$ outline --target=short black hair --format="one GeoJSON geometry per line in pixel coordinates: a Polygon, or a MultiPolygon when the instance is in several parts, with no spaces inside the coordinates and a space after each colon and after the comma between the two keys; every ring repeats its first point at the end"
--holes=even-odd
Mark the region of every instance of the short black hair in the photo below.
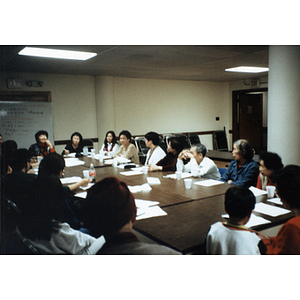
{"type": "Polygon", "coordinates": [[[159,135],[158,134],[158,133],[150,131],[151,132],[148,132],[145,136],[145,138],[149,141],[153,141],[151,142],[155,145],[159,145],[160,139],[159,135]]]}
{"type": "Polygon", "coordinates": [[[296,208],[300,209],[300,166],[294,165],[287,165],[287,166],[277,172],[274,178],[274,179],[276,186],[277,193],[280,198],[289,204],[291,208],[296,208]]]}
{"type": "Polygon", "coordinates": [[[63,157],[57,153],[51,153],[49,154],[43,158],[39,166],[39,175],[53,175],[58,176],[61,170],[62,171],[65,167],[65,162],[63,157]]]}
{"type": "Polygon", "coordinates": [[[26,167],[27,166],[27,162],[30,162],[32,156],[29,150],[24,148],[21,148],[16,150],[12,153],[11,160],[11,166],[14,172],[15,171],[19,171],[26,167]]]}
{"type": "Polygon", "coordinates": [[[251,213],[255,206],[256,200],[254,195],[248,188],[240,186],[233,186],[228,189],[225,194],[225,209],[231,218],[242,219],[245,217],[250,216],[251,213]]]}
{"type": "Polygon", "coordinates": [[[129,131],[125,130],[124,130],[120,132],[119,137],[119,139],[121,135],[125,135],[127,138],[128,139],[132,140],[131,139],[132,135],[131,134],[129,131]]]}
{"type": "Polygon", "coordinates": [[[78,132],[74,132],[71,136],[70,139],[72,143],[72,140],[74,136],[78,136],[80,140],[79,143],[80,144],[81,144],[83,139],[82,135],[78,132]]]}
{"type": "Polygon", "coordinates": [[[249,160],[253,158],[254,154],[253,148],[252,147],[249,141],[248,141],[244,139],[241,139],[234,142],[234,144],[236,144],[240,154],[244,159],[249,160]]]}
{"type": "Polygon", "coordinates": [[[260,156],[260,160],[263,160],[264,162],[265,167],[270,170],[277,171],[283,168],[283,166],[281,158],[278,154],[271,152],[263,152],[260,156]]]}
{"type": "Polygon", "coordinates": [[[183,150],[184,146],[184,145],[181,139],[176,137],[171,137],[167,140],[171,143],[171,148],[175,150],[176,150],[177,153],[179,153],[183,150]]]}
{"type": "Polygon", "coordinates": [[[41,130],[39,131],[35,134],[35,139],[38,144],[39,140],[39,136],[42,135],[46,135],[48,139],[48,132],[44,130],[41,130]]]}

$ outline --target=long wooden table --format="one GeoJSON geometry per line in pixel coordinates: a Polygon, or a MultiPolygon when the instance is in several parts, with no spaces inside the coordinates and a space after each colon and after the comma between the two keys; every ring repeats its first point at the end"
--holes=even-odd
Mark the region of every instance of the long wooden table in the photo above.
{"type": "MultiPolygon", "coordinates": [[[[134,193],[136,199],[159,201],[159,206],[168,214],[165,216],[139,220],[134,224],[134,229],[145,236],[158,243],[166,245],[185,254],[190,253],[204,253],[204,248],[205,238],[210,225],[218,221],[224,221],[221,215],[225,214],[224,205],[224,195],[226,191],[230,186],[226,183],[210,187],[206,187],[193,184],[190,190],[185,189],[183,179],[179,180],[163,177],[173,172],[155,172],[140,175],[126,176],[119,173],[127,171],[126,170],[106,165],[94,159],[84,157],[85,165],[73,167],[69,167],[65,169],[65,177],[74,176],[83,176],[82,171],[88,169],[91,162],[96,166],[96,182],[108,176],[114,176],[125,182],[130,186],[141,185],[147,182],[147,177],[158,177],[162,183],[158,185],[151,185],[151,191],[134,193]]],[[[283,223],[293,216],[292,213],[275,218],[261,215],[273,223],[261,226],[253,229],[260,230],[283,223]]],[[[203,180],[199,178],[192,178],[193,182],[203,180]]]]}

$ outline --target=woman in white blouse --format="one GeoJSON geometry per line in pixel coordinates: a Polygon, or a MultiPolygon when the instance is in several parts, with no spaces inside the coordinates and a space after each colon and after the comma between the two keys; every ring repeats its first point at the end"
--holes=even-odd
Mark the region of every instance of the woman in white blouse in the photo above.
{"type": "Polygon", "coordinates": [[[148,132],[145,136],[145,143],[148,148],[150,148],[147,154],[146,160],[145,161],[145,165],[156,165],[158,161],[159,161],[165,157],[167,155],[166,154],[163,149],[159,146],[159,135],[155,132],[148,132]]]}
{"type": "Polygon", "coordinates": [[[104,156],[108,156],[113,157],[116,152],[118,151],[119,147],[116,136],[114,132],[115,131],[108,131],[106,134],[104,142],[100,151],[99,150],[100,155],[104,156]]]}

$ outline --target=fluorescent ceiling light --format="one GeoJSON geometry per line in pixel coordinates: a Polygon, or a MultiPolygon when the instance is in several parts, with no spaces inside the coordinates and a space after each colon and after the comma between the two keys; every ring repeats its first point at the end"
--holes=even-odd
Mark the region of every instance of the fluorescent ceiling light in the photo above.
{"type": "Polygon", "coordinates": [[[17,54],[21,55],[34,56],[41,57],[56,58],[63,59],[84,60],[90,59],[91,58],[97,55],[97,53],[87,52],[78,51],[62,50],[55,49],[41,48],[30,47],[26,47],[17,54]]]}
{"type": "Polygon", "coordinates": [[[269,71],[269,68],[263,67],[255,67],[243,66],[239,66],[241,67],[237,67],[225,69],[225,71],[231,72],[235,72],[252,73],[258,73],[265,72],[269,71]]]}

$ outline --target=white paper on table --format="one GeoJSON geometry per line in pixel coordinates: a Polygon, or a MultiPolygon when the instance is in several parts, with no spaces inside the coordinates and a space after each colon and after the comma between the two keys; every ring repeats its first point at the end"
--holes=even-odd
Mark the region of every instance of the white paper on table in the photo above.
{"type": "Polygon", "coordinates": [[[142,209],[140,212],[140,216],[139,214],[136,218],[136,220],[139,220],[147,218],[155,217],[160,216],[164,216],[168,214],[158,206],[151,206],[146,209],[142,209]]]}
{"type": "Polygon", "coordinates": [[[147,180],[149,184],[161,184],[161,183],[159,179],[160,178],[154,177],[147,177],[147,180]]]}
{"type": "Polygon", "coordinates": [[[281,208],[274,206],[263,203],[257,203],[255,206],[255,207],[254,211],[267,215],[274,217],[285,214],[289,213],[292,211],[282,208],[281,208]]]}
{"type": "Polygon", "coordinates": [[[144,191],[150,191],[152,189],[148,183],[144,183],[146,184],[133,186],[128,186],[129,189],[132,193],[144,191]]]}
{"type": "Polygon", "coordinates": [[[113,159],[108,159],[104,161],[104,164],[111,165],[113,164],[113,159]]]}
{"type": "Polygon", "coordinates": [[[85,199],[87,195],[87,192],[79,192],[81,193],[76,193],[75,196],[78,197],[85,199]]]}
{"type": "Polygon", "coordinates": [[[93,186],[95,184],[93,183],[89,183],[88,186],[84,187],[80,186],[81,189],[86,190],[93,186]]]}
{"type": "Polygon", "coordinates": [[[280,198],[271,198],[267,200],[267,201],[277,204],[281,205],[284,203],[282,203],[280,198]]]}
{"type": "Polygon", "coordinates": [[[118,156],[117,158],[116,156],[118,163],[127,163],[131,162],[131,160],[121,156],[118,156]]]}
{"type": "Polygon", "coordinates": [[[154,206],[159,204],[159,202],[157,201],[145,200],[139,199],[135,199],[135,203],[138,208],[146,208],[150,206],[154,206]]]}
{"type": "Polygon", "coordinates": [[[82,180],[82,178],[78,176],[72,176],[74,177],[70,177],[62,178],[60,179],[62,184],[65,184],[74,183],[78,182],[82,180]]]}
{"type": "Polygon", "coordinates": [[[65,158],[65,163],[66,167],[69,167],[81,165],[85,164],[85,162],[81,160],[80,160],[77,158],[65,158]]]}
{"type": "MultiPolygon", "coordinates": [[[[252,227],[265,224],[271,223],[272,222],[261,217],[254,215],[256,214],[251,214],[251,216],[247,224],[244,225],[247,227],[252,227]]],[[[227,219],[229,219],[229,215],[227,214],[222,214],[221,217],[227,219]]]]}
{"type": "Polygon", "coordinates": [[[130,171],[120,172],[121,175],[130,176],[137,175],[141,175],[144,173],[138,170],[136,171],[130,171]]]}
{"type": "Polygon", "coordinates": [[[265,195],[267,195],[267,191],[262,190],[257,188],[253,186],[251,186],[250,188],[249,186],[249,190],[253,192],[251,193],[253,193],[255,197],[265,195]]]}
{"type": "Polygon", "coordinates": [[[216,180],[211,179],[207,179],[209,180],[206,180],[194,182],[194,184],[204,186],[212,186],[222,184],[224,184],[224,182],[216,180]]]}
{"type": "MultiPolygon", "coordinates": [[[[181,175],[181,179],[192,177],[192,174],[190,173],[182,173],[181,175]]],[[[177,179],[177,178],[176,174],[170,174],[163,177],[167,178],[176,179],[177,179]]]]}
{"type": "Polygon", "coordinates": [[[75,157],[76,153],[74,152],[72,153],[67,154],[69,155],[64,155],[64,157],[75,157]]]}

